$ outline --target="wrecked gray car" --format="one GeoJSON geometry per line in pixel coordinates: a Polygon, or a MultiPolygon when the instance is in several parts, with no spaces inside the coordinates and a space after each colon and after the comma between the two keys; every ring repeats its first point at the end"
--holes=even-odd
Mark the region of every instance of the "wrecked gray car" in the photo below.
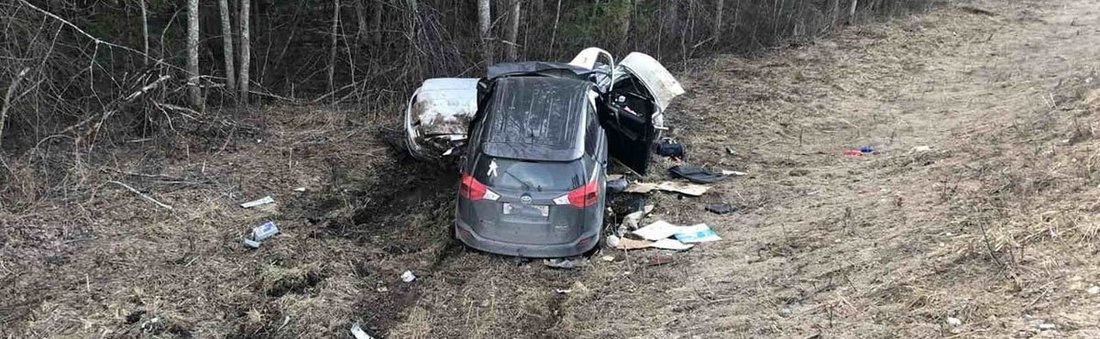
{"type": "Polygon", "coordinates": [[[411,97],[406,119],[409,150],[416,158],[441,160],[453,155],[461,174],[457,213],[454,228],[455,236],[470,247],[493,253],[526,257],[563,257],[579,255],[596,248],[602,234],[608,161],[612,158],[641,175],[646,172],[651,145],[665,128],[663,114],[672,99],[683,93],[683,89],[665,68],[648,55],[633,53],[616,66],[607,52],[590,47],[569,63],[533,62],[510,63],[491,66],[486,77],[481,79],[430,79],[411,97]]]}

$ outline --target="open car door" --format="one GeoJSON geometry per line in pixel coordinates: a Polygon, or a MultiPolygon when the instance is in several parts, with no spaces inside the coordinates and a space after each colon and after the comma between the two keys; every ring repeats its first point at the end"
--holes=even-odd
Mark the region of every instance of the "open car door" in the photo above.
{"type": "Polygon", "coordinates": [[[652,145],[666,128],[664,124],[664,112],[674,98],[685,92],[679,82],[658,61],[646,54],[635,52],[625,57],[616,67],[613,73],[611,87],[606,95],[601,120],[608,136],[609,155],[639,174],[646,175],[652,145]]]}

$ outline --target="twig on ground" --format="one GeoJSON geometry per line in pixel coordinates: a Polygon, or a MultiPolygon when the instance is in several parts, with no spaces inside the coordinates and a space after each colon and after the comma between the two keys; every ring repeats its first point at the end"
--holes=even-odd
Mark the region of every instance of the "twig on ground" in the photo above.
{"type": "Polygon", "coordinates": [[[160,202],[145,194],[137,190],[130,186],[118,181],[110,180],[112,181],[107,181],[121,186],[140,196],[145,199],[150,201],[157,205],[170,211],[174,211],[173,207],[160,202]]]}

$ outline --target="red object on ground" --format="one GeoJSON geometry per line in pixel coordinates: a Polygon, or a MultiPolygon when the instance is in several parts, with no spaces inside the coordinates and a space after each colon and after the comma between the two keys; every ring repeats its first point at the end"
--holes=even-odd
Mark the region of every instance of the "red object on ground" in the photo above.
{"type": "Polygon", "coordinates": [[[844,156],[847,157],[862,157],[863,153],[859,150],[845,150],[844,152],[844,156]]]}

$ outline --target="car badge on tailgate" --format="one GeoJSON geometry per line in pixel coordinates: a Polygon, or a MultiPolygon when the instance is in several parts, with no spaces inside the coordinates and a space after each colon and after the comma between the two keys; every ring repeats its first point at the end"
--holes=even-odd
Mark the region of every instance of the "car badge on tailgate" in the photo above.
{"type": "Polygon", "coordinates": [[[532,197],[528,195],[522,195],[520,199],[521,203],[522,203],[525,205],[530,205],[532,202],[532,197]]]}

